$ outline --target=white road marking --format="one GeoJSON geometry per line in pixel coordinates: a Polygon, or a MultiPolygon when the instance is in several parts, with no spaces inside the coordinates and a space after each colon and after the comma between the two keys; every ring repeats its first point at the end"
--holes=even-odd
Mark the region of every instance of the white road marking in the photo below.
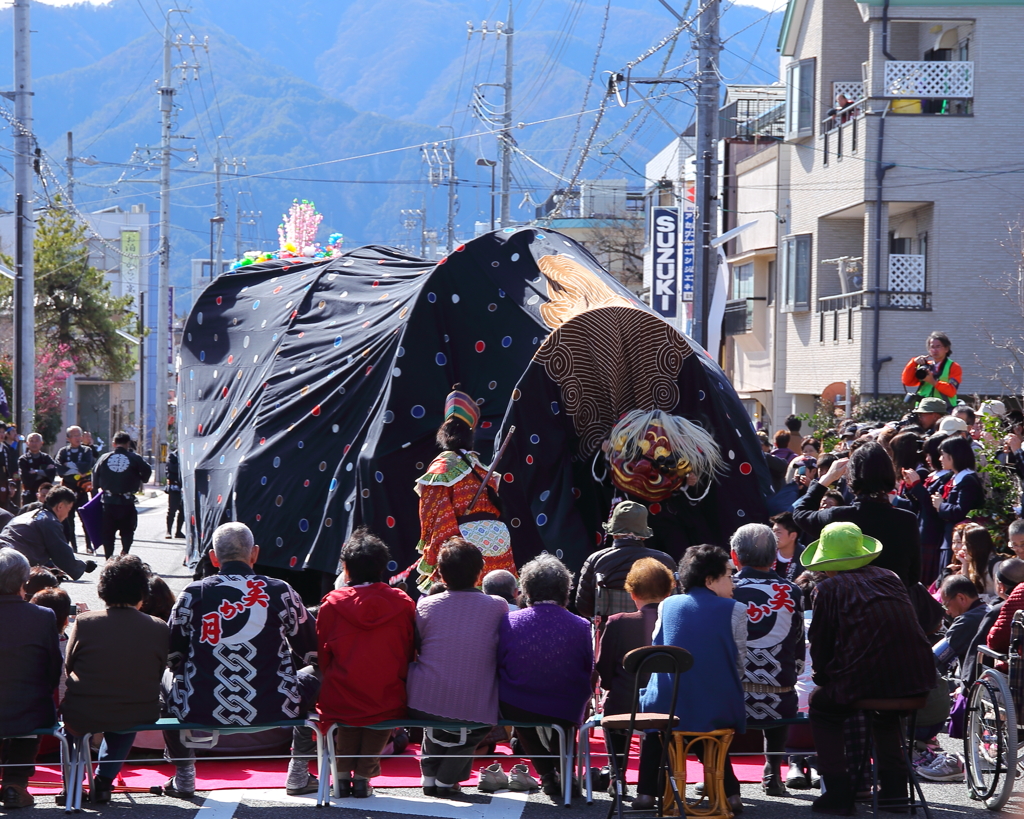
{"type": "MultiPolygon", "coordinates": [[[[330,799],[333,806],[356,809],[360,811],[393,813],[406,816],[435,817],[439,819],[520,819],[529,794],[508,791],[492,795],[489,803],[478,803],[423,797],[382,795],[383,791],[378,791],[368,799],[330,799]]],[[[221,794],[224,800],[241,799],[282,804],[315,805],[315,795],[301,796],[288,796],[283,789],[251,789],[214,792],[221,794]]],[[[196,819],[231,819],[230,814],[222,816],[210,813],[197,815],[196,819]]]]}
{"type": "Polygon", "coordinates": [[[195,819],[231,819],[239,803],[246,796],[247,791],[239,789],[225,790],[211,791],[195,815],[195,819]]]}

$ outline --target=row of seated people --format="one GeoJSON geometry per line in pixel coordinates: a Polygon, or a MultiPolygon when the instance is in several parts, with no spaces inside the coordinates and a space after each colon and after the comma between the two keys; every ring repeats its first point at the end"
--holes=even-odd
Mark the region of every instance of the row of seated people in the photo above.
{"type": "MultiPolygon", "coordinates": [[[[131,727],[152,722],[161,712],[201,724],[264,724],[301,717],[315,706],[325,722],[340,722],[338,748],[342,795],[367,796],[389,733],[372,727],[387,719],[454,720],[491,727],[500,719],[575,727],[584,719],[594,667],[590,623],[568,611],[572,577],[560,560],[545,554],[521,567],[521,607],[512,611],[508,600],[479,592],[484,559],[473,545],[455,538],[442,549],[439,566],[444,588],[414,602],[382,581],[390,557],[386,545],[366,531],[357,531],[343,547],[338,588],[326,596],[314,618],[287,583],[254,573],[258,551],[246,526],[232,522],[216,530],[212,558],[220,573],[188,586],[178,599],[168,625],[139,611],[148,590],[147,568],[134,556],[118,556],[103,568],[99,590],[107,610],[82,614],[71,629],[64,664],[69,678],[60,711],[69,734],[105,732],[92,799],[103,803],[132,743],[131,727]]],[[[694,669],[684,676],[676,706],[682,730],[743,729],[748,710],[760,718],[792,716],[796,710],[795,677],[804,656],[803,599],[799,589],[775,574],[776,540],[769,527],[748,524],[733,535],[731,552],[740,573],[733,579],[729,553],[715,545],[690,548],[677,568],[681,589],[663,561],[637,560],[625,582],[639,614],[608,619],[598,655],[598,673],[611,698],[604,711],[629,709],[622,700],[621,657],[635,642],[680,645],[694,656],[694,669]],[[743,678],[758,677],[772,657],[784,659],[776,685],[744,685],[743,678]]],[[[800,558],[804,566],[825,571],[817,588],[810,638],[816,690],[810,705],[821,772],[829,785],[817,808],[845,810],[850,781],[842,728],[856,698],[917,694],[934,687],[934,661],[903,586],[891,572],[868,564],[883,548],[850,524],[835,524],[800,558]],[[835,645],[871,642],[871,651],[837,654],[835,645]]],[[[0,560],[0,650],[10,685],[0,703],[0,735],[22,736],[54,719],[52,695],[62,668],[53,614],[22,600],[29,565],[19,553],[4,548],[0,560]]],[[[427,795],[454,797],[471,772],[473,750],[491,731],[486,727],[453,734],[427,731],[421,752],[422,788],[427,795]]],[[[523,769],[482,771],[482,791],[514,784],[525,790],[538,785],[552,797],[562,792],[550,737],[536,728],[517,729],[521,748],[541,777],[539,784],[523,769]]],[[[11,806],[32,803],[25,787],[38,741],[5,740],[3,801],[11,806]]],[[[286,787],[290,794],[310,793],[318,785],[307,769],[314,750],[309,729],[296,728],[286,787]]],[[[164,737],[176,770],[164,792],[188,798],[195,793],[195,759],[173,731],[164,737]]],[[[871,725],[890,774],[883,793],[901,777],[897,724],[878,716],[871,725]]],[[[637,808],[652,794],[660,748],[644,742],[637,808]]],[[[617,509],[606,528],[615,535],[649,532],[639,510],[617,509]]],[[[669,682],[656,675],[642,693],[641,708],[666,710],[669,682]]],[[[726,788],[733,811],[742,810],[737,779],[727,765],[726,788]]],[[[766,763],[766,791],[779,788],[780,756],[766,763]]],[[[785,730],[768,733],[769,750],[781,750],[785,730]]],[[[625,738],[611,736],[608,744],[621,749],[625,738]]]]}
{"type": "MultiPolygon", "coordinates": [[[[406,718],[494,725],[501,719],[573,726],[580,724],[589,697],[594,655],[588,621],[568,612],[572,575],[559,560],[546,554],[521,567],[522,607],[513,612],[505,599],[480,592],[484,558],[475,546],[457,537],[445,544],[439,565],[444,586],[415,604],[405,593],[382,582],[391,555],[382,540],[361,529],[343,547],[339,585],[311,612],[286,582],[255,573],[259,550],[246,526],[231,522],[217,528],[211,558],[219,573],[191,584],[177,598],[168,623],[141,611],[151,583],[147,567],[134,555],[115,556],[102,568],[97,589],[106,609],[79,614],[69,630],[63,657],[55,613],[23,598],[30,575],[29,561],[13,548],[0,549],[0,726],[4,806],[21,807],[34,803],[27,787],[40,742],[31,732],[55,724],[55,690],[66,671],[66,690],[59,702],[60,719],[71,738],[103,732],[91,801],[105,803],[134,740],[133,727],[153,723],[161,714],[204,725],[265,725],[302,718],[315,709],[325,724],[340,722],[337,741],[342,794],[365,798],[373,791],[368,781],[380,772],[379,756],[391,733],[371,727],[384,720],[406,718]]],[[[473,765],[473,750],[491,731],[486,727],[461,732],[426,731],[421,762],[423,792],[440,796],[456,795],[473,765]]],[[[520,768],[518,785],[561,794],[558,769],[542,730],[521,727],[517,732],[520,747],[533,761],[540,783],[520,768]]],[[[308,768],[315,750],[310,728],[296,727],[285,789],[291,795],[313,793],[319,784],[308,768]]],[[[195,791],[194,751],[184,746],[177,731],[165,731],[165,745],[177,769],[164,788],[165,795],[191,798],[195,791]]]]}

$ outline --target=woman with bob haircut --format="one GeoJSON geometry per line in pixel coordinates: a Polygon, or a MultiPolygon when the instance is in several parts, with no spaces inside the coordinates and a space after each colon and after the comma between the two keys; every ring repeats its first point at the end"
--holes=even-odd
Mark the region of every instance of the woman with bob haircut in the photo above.
{"type": "Polygon", "coordinates": [[[876,442],[866,442],[855,450],[849,458],[836,460],[824,475],[812,482],[806,493],[798,500],[793,509],[794,522],[812,539],[816,539],[824,527],[833,522],[848,522],[856,524],[864,534],[880,541],[885,548],[872,564],[896,572],[908,588],[919,581],[921,572],[921,557],[919,544],[918,521],[913,513],[893,507],[888,494],[895,489],[896,481],[892,460],[884,448],[876,442]],[[856,499],[851,505],[819,510],[821,498],[838,479],[847,473],[856,499]]]}
{"type": "MultiPolygon", "coordinates": [[[[632,565],[625,582],[625,589],[632,599],[638,611],[612,615],[607,621],[601,635],[595,667],[600,679],[601,688],[607,692],[603,702],[603,714],[608,715],[630,713],[635,682],[635,675],[628,674],[623,667],[623,658],[630,650],[650,645],[656,622],[660,603],[676,591],[676,582],[672,572],[664,564],[653,558],[641,558],[632,565]]],[[[626,731],[604,728],[605,743],[619,755],[620,770],[625,770],[626,731]]]]}
{"type": "Polygon", "coordinates": [[[943,487],[942,491],[931,496],[933,507],[944,524],[944,537],[940,554],[940,566],[948,565],[952,559],[952,535],[954,526],[967,519],[969,512],[984,505],[985,488],[975,470],[975,456],[970,440],[956,436],[951,436],[943,441],[939,448],[939,458],[941,467],[952,475],[943,487]]]}
{"type": "Polygon", "coordinates": [[[160,715],[160,681],[167,662],[169,631],[166,623],[140,611],[149,591],[149,571],[137,555],[121,555],[111,558],[101,570],[97,592],[107,607],[102,611],[89,611],[78,616],[70,632],[66,651],[67,693],[61,706],[64,723],[70,733],[79,737],[86,733],[104,733],[98,758],[98,771],[89,799],[94,803],[109,803],[114,780],[120,771],[135,738],[132,726],[156,722],[160,715]]]}
{"type": "MultiPolygon", "coordinates": [[[[718,729],[733,729],[738,733],[744,733],[746,715],[742,682],[746,659],[747,619],[746,607],[733,599],[733,582],[728,552],[714,545],[700,545],[688,549],[679,564],[679,576],[684,594],[667,597],[658,607],[658,624],[652,639],[652,645],[671,645],[686,649],[693,656],[693,667],[680,676],[676,703],[670,703],[672,684],[670,674],[654,674],[640,696],[640,706],[644,712],[668,713],[670,708],[680,718],[676,730],[706,733],[718,729]]],[[[651,733],[645,736],[641,751],[637,798],[633,802],[633,809],[653,808],[658,784],[658,764],[661,758],[661,734],[651,733]]],[[[742,810],[739,782],[727,757],[724,773],[724,786],[730,807],[735,814],[742,810]]],[[[703,745],[696,745],[698,758],[703,758],[703,745]]]]}

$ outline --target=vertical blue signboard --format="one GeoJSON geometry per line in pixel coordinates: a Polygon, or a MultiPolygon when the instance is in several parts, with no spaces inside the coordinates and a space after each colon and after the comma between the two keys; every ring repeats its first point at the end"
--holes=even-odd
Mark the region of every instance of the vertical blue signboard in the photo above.
{"type": "Polygon", "coordinates": [[[687,201],[684,203],[682,237],[682,301],[687,302],[692,302],[694,298],[695,264],[695,209],[693,203],[687,201]]]}
{"type": "Polygon", "coordinates": [[[650,295],[652,309],[665,318],[676,318],[678,309],[679,263],[679,221],[677,207],[654,207],[652,214],[653,274],[650,295]]]}

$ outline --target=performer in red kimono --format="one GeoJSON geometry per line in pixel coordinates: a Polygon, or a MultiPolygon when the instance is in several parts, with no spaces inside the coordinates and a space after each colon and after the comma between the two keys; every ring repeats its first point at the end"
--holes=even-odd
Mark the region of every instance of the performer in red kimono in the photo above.
{"type": "Polygon", "coordinates": [[[476,545],[483,555],[486,573],[499,568],[516,573],[508,529],[500,519],[497,492],[501,475],[492,474],[486,488],[470,508],[487,474],[487,469],[473,450],[475,428],[480,416],[479,408],[469,395],[456,390],[448,395],[445,406],[445,418],[436,435],[437,444],[443,451],[432,461],[424,475],[417,479],[415,488],[420,497],[419,512],[421,535],[417,548],[422,556],[417,568],[421,576],[418,585],[425,592],[439,577],[436,568],[438,555],[443,544],[452,537],[461,537],[476,545]]]}

